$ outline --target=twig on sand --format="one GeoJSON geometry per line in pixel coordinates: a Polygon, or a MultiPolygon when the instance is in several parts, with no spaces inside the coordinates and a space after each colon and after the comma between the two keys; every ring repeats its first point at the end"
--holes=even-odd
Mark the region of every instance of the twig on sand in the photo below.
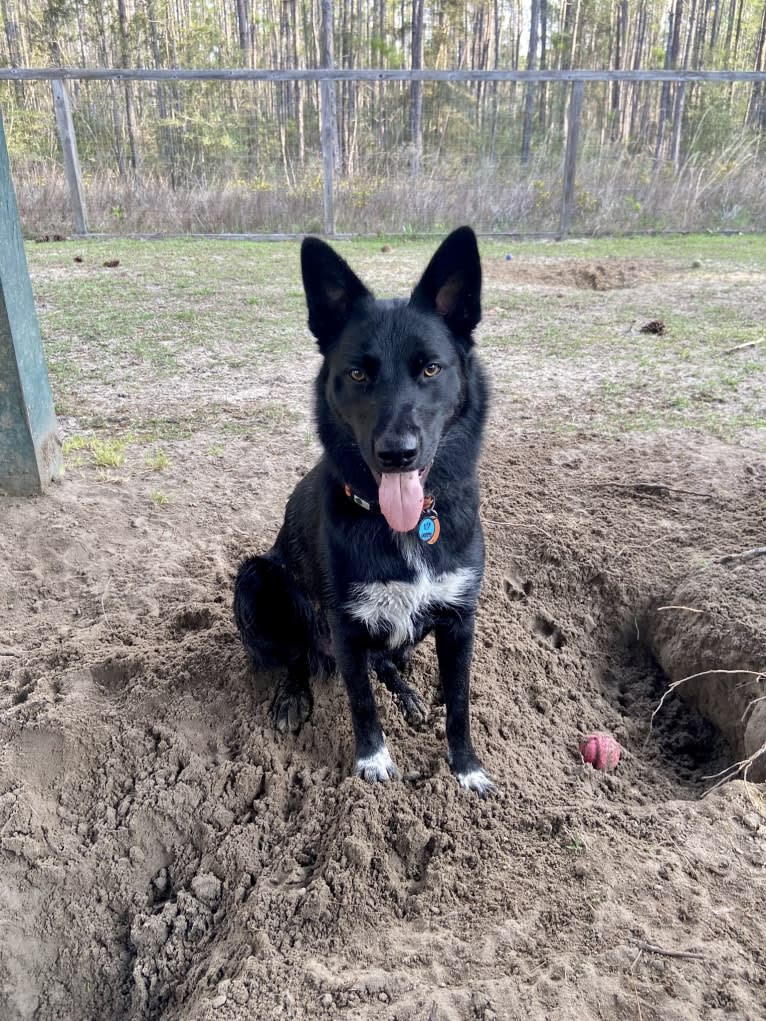
{"type": "Polygon", "coordinates": [[[688,681],[698,678],[716,674],[735,675],[746,675],[754,677],[758,680],[764,676],[763,671],[756,671],[745,669],[712,669],[702,671],[679,679],[669,684],[668,688],[663,694],[657,706],[651,715],[649,732],[651,733],[654,719],[663,706],[669,695],[673,692],[682,684],[688,681]]]}
{"type": "MultiPolygon", "coordinates": [[[[762,681],[766,681],[766,671],[757,671],[746,669],[713,669],[693,674],[679,679],[671,683],[663,694],[650,719],[649,735],[651,733],[655,717],[662,707],[667,697],[679,686],[687,681],[714,674],[737,675],[744,675],[753,679],[752,683],[757,684],[762,681]]],[[[749,770],[759,758],[766,756],[766,741],[758,749],[745,758],[727,767],[718,773],[704,777],[704,779],[717,781],[703,796],[711,793],[733,778],[741,775],[743,780],[747,782],[749,770]]],[[[746,716],[756,703],[765,700],[766,696],[758,696],[749,703],[742,717],[743,723],[746,716]]]]}
{"type": "Polygon", "coordinates": [[[716,563],[727,563],[739,560],[743,561],[766,555],[766,546],[762,546],[734,554],[728,554],[716,559],[716,563]]]}
{"type": "Polygon", "coordinates": [[[623,546],[614,556],[615,560],[627,552],[633,553],[653,547],[662,542],[667,541],[669,537],[665,536],[660,536],[648,543],[636,546],[623,546]]]}
{"type": "Polygon", "coordinates": [[[671,610],[681,610],[699,614],[705,614],[707,611],[682,605],[669,604],[667,605],[657,607],[657,612],[671,610]]]}
{"type": "Polygon", "coordinates": [[[666,949],[659,946],[653,943],[643,941],[632,937],[628,937],[629,941],[639,948],[639,950],[673,958],[704,961],[705,958],[703,954],[697,952],[666,949]]]}
{"type": "MultiPolygon", "coordinates": [[[[766,701],[766,695],[760,696],[752,700],[748,705],[742,715],[741,722],[744,723],[747,717],[752,714],[753,707],[760,702],[766,701]]],[[[766,680],[766,671],[761,677],[766,680]]]]}
{"type": "Polygon", "coordinates": [[[705,499],[711,498],[712,494],[689,490],[670,486],[666,484],[658,482],[651,482],[641,481],[633,483],[621,483],[614,481],[608,481],[606,482],[595,482],[587,484],[591,487],[598,488],[613,488],[634,490],[651,494],[664,493],[675,493],[693,496],[705,499]]]}
{"type": "Polygon", "coordinates": [[[735,763],[718,773],[713,775],[704,777],[704,779],[717,779],[717,781],[703,796],[712,793],[728,781],[741,774],[744,781],[747,781],[748,772],[751,766],[762,756],[766,756],[766,741],[761,745],[762,746],[746,758],[735,763]]]}
{"type": "Polygon", "coordinates": [[[758,346],[766,342],[766,338],[761,338],[753,341],[746,342],[724,350],[722,354],[727,355],[742,350],[758,346]]]}

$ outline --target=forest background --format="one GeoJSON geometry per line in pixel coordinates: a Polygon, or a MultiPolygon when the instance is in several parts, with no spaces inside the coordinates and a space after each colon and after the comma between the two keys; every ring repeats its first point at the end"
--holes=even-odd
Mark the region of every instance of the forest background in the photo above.
{"type": "MultiPolygon", "coordinates": [[[[766,70],[766,0],[530,0],[442,0],[429,4],[419,0],[0,0],[0,65],[6,67],[303,69],[330,66],[351,69],[550,70],[766,70]]],[[[92,230],[111,232],[299,232],[322,227],[321,84],[315,81],[74,81],[68,83],[92,230]]],[[[334,86],[336,229],[356,233],[438,231],[465,219],[486,232],[555,230],[558,216],[570,85],[564,81],[518,82],[478,81],[337,81],[334,86]]],[[[765,190],[766,84],[762,82],[621,82],[589,82],[585,88],[572,228],[583,233],[644,230],[756,230],[766,228],[765,190]]],[[[28,233],[66,229],[71,221],[49,81],[0,81],[0,98],[24,226],[28,233]]]]}

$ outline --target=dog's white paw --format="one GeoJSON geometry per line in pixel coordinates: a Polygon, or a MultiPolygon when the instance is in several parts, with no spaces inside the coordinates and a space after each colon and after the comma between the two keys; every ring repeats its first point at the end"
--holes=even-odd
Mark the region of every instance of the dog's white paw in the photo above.
{"type": "Polygon", "coordinates": [[[497,791],[495,783],[482,767],[462,773],[456,773],[458,781],[462,787],[477,792],[481,797],[485,797],[497,791]]]}
{"type": "Polygon", "coordinates": [[[368,782],[385,782],[399,777],[399,772],[393,761],[385,744],[373,755],[357,759],[354,772],[368,782]]]}

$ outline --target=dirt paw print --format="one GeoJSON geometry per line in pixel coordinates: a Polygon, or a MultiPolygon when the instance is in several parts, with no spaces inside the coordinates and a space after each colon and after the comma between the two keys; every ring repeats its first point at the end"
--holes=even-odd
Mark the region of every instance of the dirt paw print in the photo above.
{"type": "Polygon", "coordinates": [[[514,573],[509,573],[503,580],[503,585],[506,597],[510,600],[516,602],[525,601],[532,592],[533,585],[531,581],[526,580],[514,573]]]}
{"type": "Polygon", "coordinates": [[[175,617],[173,623],[175,629],[180,632],[189,631],[200,631],[210,629],[214,623],[214,615],[207,606],[191,605],[180,610],[175,617]]]}
{"type": "Polygon", "coordinates": [[[556,650],[561,649],[566,643],[566,638],[557,624],[549,619],[541,616],[535,618],[532,626],[532,630],[534,634],[552,648],[556,650]]]}
{"type": "Polygon", "coordinates": [[[141,672],[143,666],[142,659],[114,656],[90,666],[90,671],[93,681],[97,687],[102,689],[108,694],[116,694],[126,689],[130,682],[141,672]]]}

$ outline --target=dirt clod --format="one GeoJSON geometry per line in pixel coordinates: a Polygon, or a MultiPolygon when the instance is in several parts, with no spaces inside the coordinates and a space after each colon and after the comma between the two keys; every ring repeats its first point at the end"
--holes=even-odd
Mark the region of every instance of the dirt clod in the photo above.
{"type": "Polygon", "coordinates": [[[664,335],[666,331],[666,326],[663,320],[659,319],[655,319],[647,322],[642,326],[640,328],[639,332],[647,334],[660,335],[664,335]]]}

